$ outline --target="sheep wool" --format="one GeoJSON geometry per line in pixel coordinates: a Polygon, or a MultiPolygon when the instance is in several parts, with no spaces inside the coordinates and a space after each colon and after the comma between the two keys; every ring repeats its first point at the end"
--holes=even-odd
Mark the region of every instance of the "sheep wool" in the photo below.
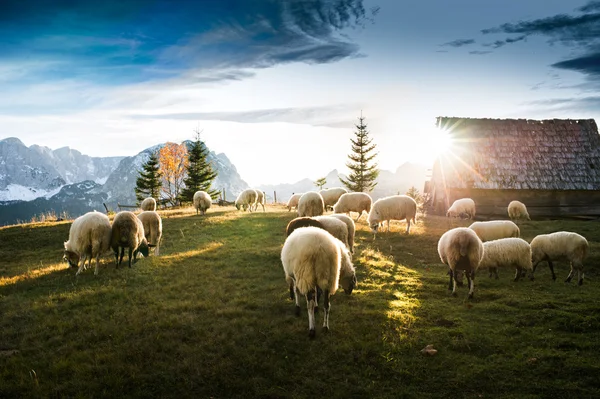
{"type": "Polygon", "coordinates": [[[531,253],[531,248],[528,242],[520,238],[503,238],[498,240],[488,241],[483,243],[484,250],[484,254],[478,268],[488,268],[490,278],[493,273],[498,280],[498,267],[505,268],[513,267],[516,269],[514,281],[518,281],[524,272],[529,272],[531,280],[533,277],[533,271],[531,253]]]}
{"type": "Polygon", "coordinates": [[[265,193],[262,191],[258,189],[255,189],[255,190],[257,194],[257,199],[254,206],[254,210],[256,211],[258,207],[258,205],[261,205],[263,209],[263,212],[265,212],[265,193]]]}
{"type": "Polygon", "coordinates": [[[75,219],[70,228],[69,233],[69,239],[64,244],[64,259],[67,260],[71,267],[79,267],[75,275],[79,275],[84,268],[87,259],[90,269],[92,259],[96,259],[94,275],[98,275],[99,258],[110,249],[111,231],[111,226],[108,216],[97,211],[93,211],[85,214],[75,219]]]}
{"type": "Polygon", "coordinates": [[[324,225],[320,222],[313,218],[309,217],[297,217],[288,223],[286,230],[286,238],[295,230],[299,228],[312,226],[313,227],[322,228],[320,229],[326,230],[324,225]]]}
{"type": "Polygon", "coordinates": [[[324,212],[324,202],[322,196],[318,192],[310,191],[303,194],[300,198],[298,204],[297,211],[299,217],[306,216],[321,216],[324,212]]]}
{"type": "Polygon", "coordinates": [[[458,199],[454,201],[452,205],[448,210],[446,214],[447,217],[466,217],[469,219],[474,219],[476,213],[475,202],[470,198],[461,198],[463,199],[458,199]]]}
{"type": "Polygon", "coordinates": [[[122,261],[124,254],[124,248],[128,248],[128,265],[131,269],[132,260],[135,264],[137,254],[140,253],[146,258],[149,254],[149,247],[146,239],[143,225],[141,221],[136,217],[134,213],[127,211],[121,211],[114,217],[111,233],[111,246],[115,255],[115,261],[117,269],[122,261]],[[119,247],[121,250],[119,259],[119,247]]]}
{"type": "Polygon", "coordinates": [[[417,204],[413,198],[405,195],[396,195],[379,199],[373,203],[371,210],[368,217],[368,223],[373,233],[376,234],[381,222],[387,221],[388,229],[388,233],[390,230],[390,220],[406,220],[407,224],[406,234],[410,232],[411,220],[416,223],[417,204]]]}
{"type": "Polygon", "coordinates": [[[154,247],[154,254],[158,257],[160,250],[160,243],[162,236],[162,221],[160,216],[157,212],[151,211],[144,211],[137,216],[142,223],[145,237],[148,243],[148,247],[154,247]]]}
{"type": "Polygon", "coordinates": [[[298,204],[298,202],[303,193],[296,193],[298,194],[293,194],[288,201],[287,204],[288,211],[291,211],[292,208],[297,208],[298,204]]]}
{"type": "Polygon", "coordinates": [[[494,220],[496,221],[474,222],[468,227],[475,232],[483,242],[495,240],[503,238],[516,237],[520,237],[520,229],[514,222],[505,220],[494,220]]]}
{"type": "Polygon", "coordinates": [[[247,210],[251,212],[253,211],[253,208],[257,200],[258,196],[256,190],[252,189],[246,189],[239,194],[235,202],[235,206],[239,211],[241,209],[245,211],[247,210]]]}
{"type": "Polygon", "coordinates": [[[204,191],[198,191],[194,193],[193,199],[193,203],[194,207],[197,211],[197,216],[199,212],[201,215],[205,215],[207,210],[211,207],[212,203],[212,199],[209,194],[204,191]]]}
{"type": "Polygon", "coordinates": [[[348,193],[347,189],[340,187],[335,187],[331,188],[325,189],[319,191],[323,199],[324,203],[325,210],[334,206],[339,199],[341,195],[348,193]]]}
{"type": "Polygon", "coordinates": [[[348,229],[347,224],[343,221],[335,217],[328,215],[324,215],[315,217],[316,220],[320,222],[331,235],[346,245],[349,251],[350,247],[348,240],[348,229]]]}
{"type": "Polygon", "coordinates": [[[355,224],[353,220],[348,216],[344,214],[340,214],[336,213],[328,216],[336,218],[346,223],[348,232],[348,242],[349,248],[351,253],[354,253],[354,246],[355,228],[355,224]]]}
{"type": "Polygon", "coordinates": [[[565,282],[570,282],[576,270],[578,273],[578,285],[582,285],[584,277],[583,262],[587,257],[589,252],[589,244],[586,238],[576,233],[572,232],[561,231],[555,233],[539,235],[534,238],[531,242],[533,269],[534,273],[538,264],[543,261],[547,261],[552,275],[552,279],[556,281],[556,277],[553,266],[553,261],[565,261],[570,262],[571,270],[565,282]]]}
{"type": "Polygon", "coordinates": [[[514,200],[510,202],[507,209],[509,218],[512,220],[518,220],[520,219],[531,220],[526,208],[525,204],[519,201],[514,200]]]}
{"type": "Polygon", "coordinates": [[[156,208],[157,204],[155,199],[151,197],[148,197],[143,200],[140,206],[143,212],[144,211],[156,211],[156,208]]]}
{"type": "Polygon", "coordinates": [[[372,199],[369,194],[360,192],[354,193],[348,193],[342,194],[336,203],[333,207],[333,212],[337,214],[347,213],[348,214],[351,212],[357,212],[358,214],[356,221],[362,216],[363,211],[368,214],[371,210],[372,203],[372,199]]]}
{"type": "Polygon", "coordinates": [[[456,295],[456,289],[457,285],[462,285],[462,273],[466,274],[469,287],[469,292],[468,297],[472,299],[474,292],[474,281],[475,273],[483,257],[484,251],[483,243],[474,231],[465,227],[460,227],[449,230],[443,234],[438,242],[438,253],[442,262],[448,266],[450,278],[449,287],[452,291],[452,295],[456,295]]]}

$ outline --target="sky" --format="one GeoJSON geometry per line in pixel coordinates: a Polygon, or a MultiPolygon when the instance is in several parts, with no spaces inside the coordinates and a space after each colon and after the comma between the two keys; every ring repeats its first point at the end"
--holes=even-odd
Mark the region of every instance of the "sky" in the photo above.
{"type": "Polygon", "coordinates": [[[69,0],[6,0],[0,2],[0,140],[16,136],[28,146],[38,144],[55,149],[68,146],[90,156],[130,156],[156,144],[194,139],[196,129],[210,150],[226,154],[249,185],[292,183],[304,178],[318,179],[334,169],[347,174],[346,162],[358,117],[363,116],[376,148],[379,168],[393,171],[405,161],[430,164],[447,141],[435,127],[436,116],[545,119],[550,118],[597,118],[600,110],[600,1],[554,0],[311,0],[107,0],[100,2],[69,0]]]}

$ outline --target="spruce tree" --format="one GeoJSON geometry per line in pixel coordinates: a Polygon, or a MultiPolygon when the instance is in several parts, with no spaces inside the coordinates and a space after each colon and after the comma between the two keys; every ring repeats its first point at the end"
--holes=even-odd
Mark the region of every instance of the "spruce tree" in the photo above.
{"type": "Polygon", "coordinates": [[[321,190],[323,186],[327,183],[326,178],[327,177],[325,177],[317,179],[314,183],[315,185],[316,186],[321,190]]]}
{"type": "Polygon", "coordinates": [[[371,192],[377,183],[376,180],[379,174],[378,165],[373,162],[378,153],[374,152],[376,145],[372,144],[372,140],[369,136],[366,123],[364,122],[366,118],[361,114],[359,118],[359,124],[355,125],[357,129],[354,133],[356,138],[350,140],[352,145],[351,146],[352,151],[347,157],[351,160],[345,164],[352,171],[347,179],[340,178],[345,187],[352,192],[371,192]]]}
{"type": "Polygon", "coordinates": [[[196,140],[191,143],[188,147],[188,159],[187,176],[184,180],[185,187],[182,190],[180,196],[181,201],[186,201],[191,202],[196,191],[206,191],[213,199],[217,198],[220,190],[210,189],[212,183],[218,174],[207,161],[207,157],[209,152],[204,142],[200,140],[200,131],[196,130],[196,140]]]}
{"type": "Polygon", "coordinates": [[[136,188],[135,186],[136,199],[140,202],[147,197],[151,197],[158,200],[160,195],[160,191],[162,186],[162,178],[159,167],[158,152],[152,152],[147,162],[142,165],[142,169],[139,173],[139,176],[136,180],[136,188]]]}

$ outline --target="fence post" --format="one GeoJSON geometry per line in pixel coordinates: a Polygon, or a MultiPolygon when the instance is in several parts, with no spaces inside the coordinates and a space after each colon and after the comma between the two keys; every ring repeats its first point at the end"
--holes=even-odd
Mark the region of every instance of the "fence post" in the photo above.
{"type": "Polygon", "coordinates": [[[274,204],[278,202],[277,201],[276,191],[274,191],[274,204]]]}

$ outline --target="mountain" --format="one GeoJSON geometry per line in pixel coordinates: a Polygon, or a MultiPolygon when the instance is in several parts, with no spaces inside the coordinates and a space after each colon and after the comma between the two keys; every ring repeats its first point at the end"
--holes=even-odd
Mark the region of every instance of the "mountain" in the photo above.
{"type": "Polygon", "coordinates": [[[103,183],[118,164],[123,157],[90,157],[68,147],[52,150],[47,147],[35,145],[27,147],[17,138],[11,137],[0,141],[0,201],[17,200],[32,200],[36,198],[56,194],[62,186],[88,180],[103,183]]]}
{"type": "MultiPolygon", "coordinates": [[[[427,166],[407,162],[398,167],[395,172],[385,170],[381,170],[377,180],[378,184],[370,194],[374,200],[386,196],[399,194],[404,194],[411,186],[415,186],[422,193],[428,168],[427,166]]],[[[267,185],[259,185],[258,188],[266,192],[269,201],[271,201],[275,192],[277,197],[278,202],[287,202],[293,193],[300,193],[308,191],[318,191],[318,189],[314,184],[313,180],[307,178],[291,184],[267,185]]],[[[339,178],[340,176],[345,179],[348,177],[334,169],[326,175],[326,183],[324,188],[339,187],[344,187],[339,178]]]]}

